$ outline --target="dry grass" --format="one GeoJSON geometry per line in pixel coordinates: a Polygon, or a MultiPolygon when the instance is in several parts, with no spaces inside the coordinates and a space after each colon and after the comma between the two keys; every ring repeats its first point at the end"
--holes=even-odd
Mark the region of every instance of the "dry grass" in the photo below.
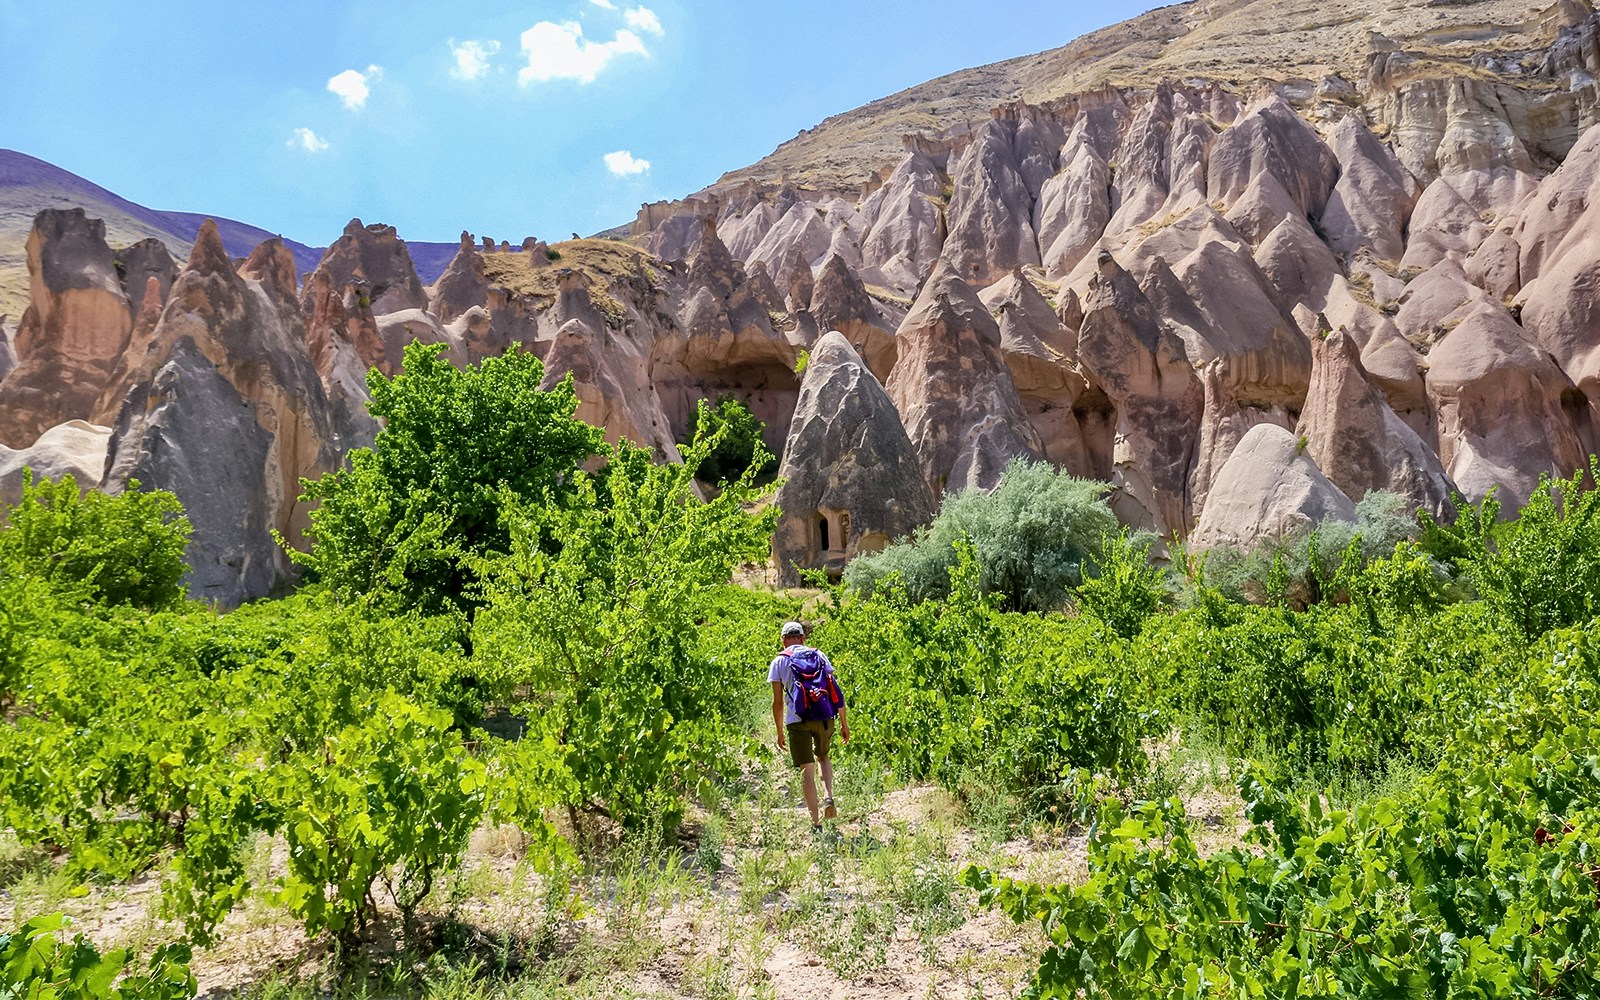
{"type": "MultiPolygon", "coordinates": [[[[393,954],[394,941],[379,941],[340,979],[327,948],[310,940],[263,894],[255,894],[228,919],[220,945],[198,954],[194,965],[203,993],[284,1000],[353,1000],[363,996],[415,1000],[534,1000],[544,997],[860,998],[1013,996],[1029,979],[1044,943],[1035,925],[1020,926],[981,906],[959,877],[969,863],[1042,884],[1073,883],[1086,874],[1086,831],[1033,819],[1003,800],[963,803],[940,787],[891,787],[885,774],[844,752],[839,755],[839,821],[822,838],[811,833],[794,772],[771,751],[751,758],[737,787],[715,807],[692,812],[681,836],[662,845],[624,841],[593,853],[582,867],[538,875],[525,855],[530,841],[515,827],[485,827],[476,833],[460,871],[435,889],[424,908],[442,949],[426,966],[393,954]]],[[[178,933],[157,912],[155,880],[94,888],[85,896],[55,875],[56,864],[0,842],[0,887],[18,906],[67,908],[96,944],[148,950],[178,933]]],[[[1246,826],[1238,797],[1218,787],[1231,783],[1231,769],[1212,750],[1186,747],[1174,737],[1159,749],[1149,794],[1183,795],[1207,852],[1238,843],[1246,826]]],[[[266,887],[287,861],[282,839],[263,837],[248,857],[251,881],[266,887]]]]}
{"type": "Polygon", "coordinates": [[[883,303],[905,309],[909,309],[912,305],[914,300],[882,286],[868,284],[864,286],[869,296],[883,303]]]}
{"type": "Polygon", "coordinates": [[[557,295],[559,276],[563,270],[576,271],[586,279],[592,301],[611,322],[620,324],[626,316],[626,309],[609,291],[613,279],[642,280],[654,288],[659,287],[657,262],[629,243],[615,240],[579,239],[550,245],[551,257],[539,262],[525,252],[489,252],[483,254],[486,274],[490,282],[515,294],[553,299],[557,295]]]}
{"type": "Polygon", "coordinates": [[[1149,238],[1158,232],[1175,224],[1185,217],[1186,213],[1175,212],[1159,219],[1150,219],[1139,225],[1135,231],[1137,239],[1141,241],[1149,238]]]}

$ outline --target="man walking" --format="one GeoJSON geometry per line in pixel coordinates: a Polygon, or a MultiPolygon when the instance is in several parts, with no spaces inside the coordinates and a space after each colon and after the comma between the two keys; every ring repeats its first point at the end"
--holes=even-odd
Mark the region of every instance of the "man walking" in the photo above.
{"type": "Polygon", "coordinates": [[[833,819],[838,815],[833,796],[833,772],[829,753],[836,723],[841,742],[849,742],[845,703],[831,664],[823,653],[804,644],[805,627],[793,620],[781,626],[782,652],[770,663],[769,678],[773,692],[772,708],[779,751],[788,750],[793,764],[801,770],[804,797],[815,830],[820,831],[822,818],[833,819]],[[816,772],[820,770],[824,793],[820,816],[816,772]]]}

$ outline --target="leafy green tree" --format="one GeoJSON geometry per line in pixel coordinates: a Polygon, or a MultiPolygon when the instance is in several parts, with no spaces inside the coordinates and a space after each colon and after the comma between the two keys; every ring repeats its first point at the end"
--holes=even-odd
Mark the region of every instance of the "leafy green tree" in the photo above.
{"type": "Polygon", "coordinates": [[[1020,458],[1011,462],[994,491],[964,490],[947,496],[936,519],[912,539],[891,545],[882,552],[857,557],[846,567],[844,582],[857,590],[870,591],[896,577],[912,600],[943,598],[950,593],[950,571],[957,561],[955,543],[965,538],[974,548],[983,590],[998,595],[1008,610],[1047,610],[1061,607],[1082,578],[1084,563],[1099,551],[1102,539],[1120,529],[1104,498],[1106,484],[1072,478],[1043,462],[1032,463],[1020,458]]]}
{"type": "Polygon", "coordinates": [[[701,403],[690,415],[687,431],[689,442],[700,435],[723,429],[718,444],[699,466],[698,477],[706,482],[719,483],[737,479],[753,467],[757,477],[762,477],[776,470],[778,460],[766,449],[763,438],[765,424],[754,415],[744,401],[724,394],[711,408],[701,403]]]}
{"type": "Polygon", "coordinates": [[[507,550],[510,536],[501,521],[502,496],[557,505],[572,493],[579,467],[605,450],[601,431],[574,418],[577,402],[570,377],[547,391],[539,388],[545,372],[541,360],[514,347],[471,368],[458,369],[441,358],[443,346],[414,343],[405,350],[403,372],[391,379],[375,370],[369,373],[370,412],[384,424],[372,448],[353,451],[348,468],[305,483],[306,501],[320,504],[311,516],[312,552],[293,556],[338,593],[440,612],[471,609],[469,558],[507,550]]]}
{"type": "Polygon", "coordinates": [[[130,605],[150,609],[170,607],[184,599],[183,579],[188,569],[182,558],[192,529],[175,495],[164,491],[142,491],[135,480],[121,493],[81,492],[73,477],[35,480],[30,472],[25,473],[23,494],[18,504],[4,513],[4,524],[0,526],[0,575],[40,579],[59,589],[79,590],[89,599],[112,605],[130,605]]]}
{"type": "Polygon", "coordinates": [[[523,739],[552,747],[568,777],[562,780],[569,811],[608,814],[630,829],[675,823],[684,797],[709,778],[729,772],[746,737],[742,716],[750,689],[744,665],[703,654],[698,633],[704,610],[738,564],[766,556],[776,512],[750,510],[771,492],[755,487],[752,469],[707,503],[695,497],[695,470],[717,446],[725,427],[691,442],[682,465],[655,466],[641,449],[624,444],[613,454],[602,492],[594,478],[580,474],[566,506],[528,503],[506,496],[513,540],[510,554],[486,562],[485,598],[474,627],[474,647],[486,684],[529,718],[532,731],[523,739]]]}

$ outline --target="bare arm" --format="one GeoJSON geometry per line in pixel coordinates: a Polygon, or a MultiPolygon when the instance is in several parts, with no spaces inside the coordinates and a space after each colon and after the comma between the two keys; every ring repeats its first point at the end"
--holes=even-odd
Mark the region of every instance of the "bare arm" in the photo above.
{"type": "Polygon", "coordinates": [[[780,681],[772,681],[771,684],[773,693],[772,712],[777,734],[777,745],[780,750],[786,749],[785,711],[784,698],[784,684],[780,681]]]}
{"type": "Polygon", "coordinates": [[[847,720],[847,704],[841,703],[838,712],[839,733],[841,742],[848,743],[850,739],[850,731],[847,720]]]}

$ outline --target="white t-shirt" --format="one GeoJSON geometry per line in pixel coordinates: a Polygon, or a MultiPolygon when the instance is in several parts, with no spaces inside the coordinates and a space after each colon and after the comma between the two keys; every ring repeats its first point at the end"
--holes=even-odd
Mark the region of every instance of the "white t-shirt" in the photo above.
{"type": "MultiPolygon", "coordinates": [[[[801,643],[789,647],[772,660],[769,670],[768,682],[780,682],[784,685],[786,713],[785,725],[797,724],[800,720],[794,709],[794,679],[790,656],[808,648],[801,643]]],[[[826,656],[819,651],[819,655],[827,662],[826,656]]]]}

